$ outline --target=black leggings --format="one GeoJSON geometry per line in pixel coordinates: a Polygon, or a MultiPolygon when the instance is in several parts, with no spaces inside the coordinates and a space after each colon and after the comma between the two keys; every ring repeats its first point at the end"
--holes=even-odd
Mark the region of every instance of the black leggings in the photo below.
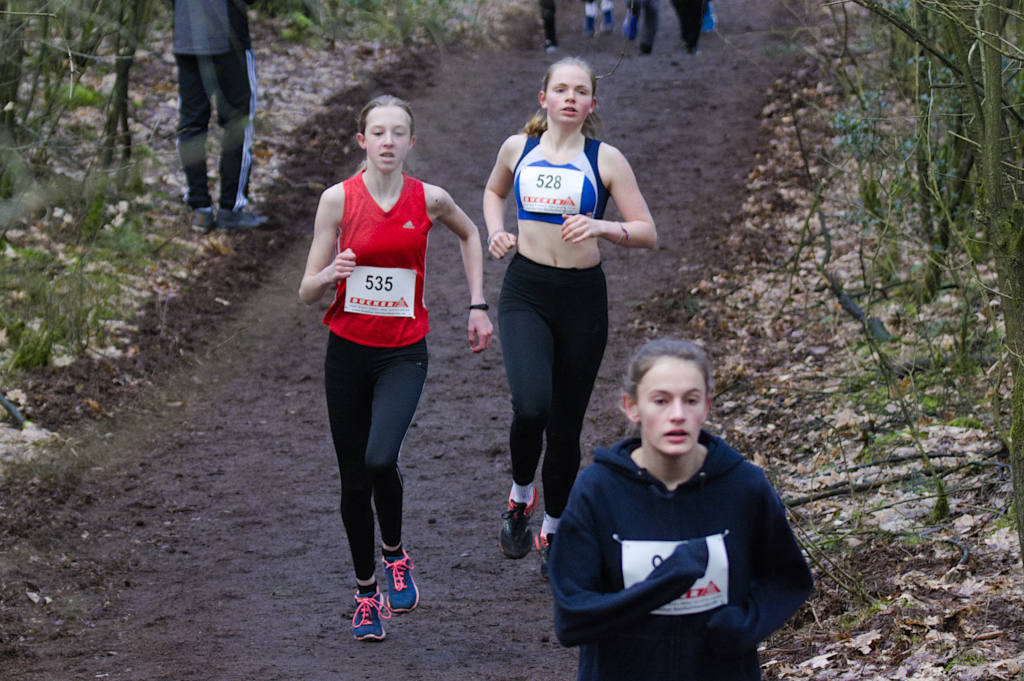
{"type": "Polygon", "coordinates": [[[557,45],[556,26],[555,21],[556,13],[555,0],[539,0],[539,2],[545,38],[550,45],[557,45]]]}
{"type": "Polygon", "coordinates": [[[671,0],[678,17],[682,41],[689,48],[696,48],[700,37],[703,15],[708,0],[671,0]]]}
{"type": "Polygon", "coordinates": [[[553,517],[561,517],[580,464],[580,436],[585,413],[606,345],[608,325],[606,281],[600,265],[584,269],[568,269],[540,265],[516,253],[507,270],[500,295],[498,318],[504,360],[512,397],[513,419],[510,431],[510,449],[514,481],[523,486],[533,481],[546,435],[546,449],[542,471],[545,511],[553,517]]]}
{"type": "Polygon", "coordinates": [[[409,346],[394,348],[369,347],[343,339],[330,333],[325,360],[325,385],[329,420],[341,478],[341,515],[347,533],[357,580],[367,580],[373,577],[375,568],[373,511],[371,500],[376,507],[382,542],[393,547],[401,543],[403,487],[398,462],[401,446],[415,413],[427,373],[428,356],[425,338],[409,346]]]}

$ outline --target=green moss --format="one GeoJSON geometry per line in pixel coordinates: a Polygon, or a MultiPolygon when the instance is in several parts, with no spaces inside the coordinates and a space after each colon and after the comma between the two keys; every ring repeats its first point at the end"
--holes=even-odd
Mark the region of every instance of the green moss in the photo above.
{"type": "Polygon", "coordinates": [[[988,662],[987,658],[983,655],[982,651],[973,648],[963,651],[955,656],[946,664],[944,668],[946,672],[950,671],[956,666],[967,666],[972,667],[984,665],[988,662]]]}
{"type": "Polygon", "coordinates": [[[57,96],[67,99],[69,108],[73,109],[87,106],[98,107],[103,104],[104,98],[102,94],[96,91],[77,83],[73,85],[64,84],[57,91],[57,96]]]}
{"type": "Polygon", "coordinates": [[[985,427],[980,420],[974,417],[968,416],[958,417],[950,421],[948,425],[955,427],[982,429],[985,427]]]}

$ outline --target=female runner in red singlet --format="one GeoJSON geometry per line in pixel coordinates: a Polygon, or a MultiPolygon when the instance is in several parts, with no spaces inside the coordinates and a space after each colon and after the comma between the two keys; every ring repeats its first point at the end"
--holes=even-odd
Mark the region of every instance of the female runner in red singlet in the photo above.
{"type": "Polygon", "coordinates": [[[424,267],[428,231],[438,221],[457,235],[470,292],[468,338],[472,352],[482,352],[491,342],[492,330],[483,293],[481,244],[477,227],[445,190],[403,174],[404,160],[415,142],[413,113],[406,101],[383,95],[366,104],[360,115],[357,141],[367,154],[363,168],[354,176],[323,191],[316,215],[314,233],[299,294],[304,303],[313,304],[331,290],[336,296],[324,319],[330,330],[325,362],[325,385],[330,426],[341,475],[341,512],[353,560],[357,586],[353,633],[358,640],[380,640],[386,636],[382,621],[393,612],[409,612],[417,606],[420,595],[412,578],[413,562],[403,547],[401,532],[403,488],[398,462],[401,446],[415,412],[426,376],[428,315],[423,303],[424,267]],[[375,579],[374,506],[380,528],[387,597],[382,596],[375,579]]]}

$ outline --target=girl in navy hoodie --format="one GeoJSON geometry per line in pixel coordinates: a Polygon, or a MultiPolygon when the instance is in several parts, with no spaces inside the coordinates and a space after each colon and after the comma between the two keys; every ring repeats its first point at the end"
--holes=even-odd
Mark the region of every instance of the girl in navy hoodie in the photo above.
{"type": "Polygon", "coordinates": [[[629,420],[639,427],[639,437],[622,441],[610,449],[596,448],[594,464],[583,470],[574,486],[549,560],[557,636],[565,646],[580,645],[579,680],[629,679],[744,681],[761,679],[757,645],[795,613],[811,592],[813,579],[785,516],[785,508],[765,474],[719,438],[701,429],[710,411],[713,380],[708,358],[699,346],[685,341],[663,340],[647,343],[634,355],[625,378],[622,405],[629,420]]]}

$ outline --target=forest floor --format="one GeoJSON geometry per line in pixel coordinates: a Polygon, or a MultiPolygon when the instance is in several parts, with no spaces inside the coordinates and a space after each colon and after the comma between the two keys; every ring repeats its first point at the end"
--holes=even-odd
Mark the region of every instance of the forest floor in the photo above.
{"type": "MultiPolygon", "coordinates": [[[[653,252],[601,246],[610,299],[610,339],[582,439],[585,453],[624,434],[616,387],[628,355],[641,341],[664,334],[698,339],[710,349],[721,387],[710,426],[767,469],[786,499],[815,568],[817,591],[791,624],[767,641],[761,652],[767,679],[1020,679],[1024,641],[1024,590],[1014,532],[1001,520],[1009,482],[1002,452],[981,432],[951,428],[929,432],[949,461],[969,460],[986,470],[954,503],[951,522],[919,532],[929,499],[920,480],[911,500],[875,487],[854,502],[809,496],[833,482],[854,481],[840,451],[863,435],[864,418],[842,402],[843,357],[852,326],[814,285],[775,285],[792,253],[807,193],[792,130],[792,93],[825,107],[829,91],[796,44],[805,18],[782,1],[716,2],[720,29],[703,37],[697,57],[680,55],[674,14],[665,5],[654,54],[642,58],[619,34],[582,37],[579,2],[558,2],[561,53],[545,55],[532,5],[508,22],[508,40],[474,52],[320,52],[277,50],[256,25],[266,109],[288,133],[261,143],[252,194],[274,229],[243,235],[195,237],[198,256],[190,285],[153,300],[138,319],[131,354],[33,374],[26,383],[33,421],[56,435],[59,466],[44,456],[6,466],[0,498],[0,662],[9,679],[268,680],[368,679],[397,673],[408,679],[526,680],[574,677],[577,651],[560,647],[552,631],[550,596],[534,555],[517,562],[502,558],[495,542],[511,476],[506,444],[510,408],[499,343],[481,355],[470,354],[464,337],[466,289],[455,238],[441,229],[430,242],[427,289],[432,322],[429,377],[402,459],[406,491],[404,536],[423,596],[418,610],[389,620],[387,641],[371,646],[351,639],[353,575],[338,511],[338,477],[322,398],[323,309],[302,306],[296,296],[319,192],[355,169],[354,117],[366,99],[385,90],[410,100],[418,118],[410,173],[445,188],[479,225],[482,187],[500,143],[534,112],[541,74],[561,54],[585,56],[600,74],[601,137],[630,158],[658,227],[660,244],[653,252]],[[837,537],[829,527],[858,527],[837,537]]],[[[808,109],[805,146],[828,147],[828,127],[808,109]]],[[[496,303],[505,262],[485,263],[487,300],[496,303]]],[[[173,94],[173,72],[165,62],[155,87],[173,94]]]]}

